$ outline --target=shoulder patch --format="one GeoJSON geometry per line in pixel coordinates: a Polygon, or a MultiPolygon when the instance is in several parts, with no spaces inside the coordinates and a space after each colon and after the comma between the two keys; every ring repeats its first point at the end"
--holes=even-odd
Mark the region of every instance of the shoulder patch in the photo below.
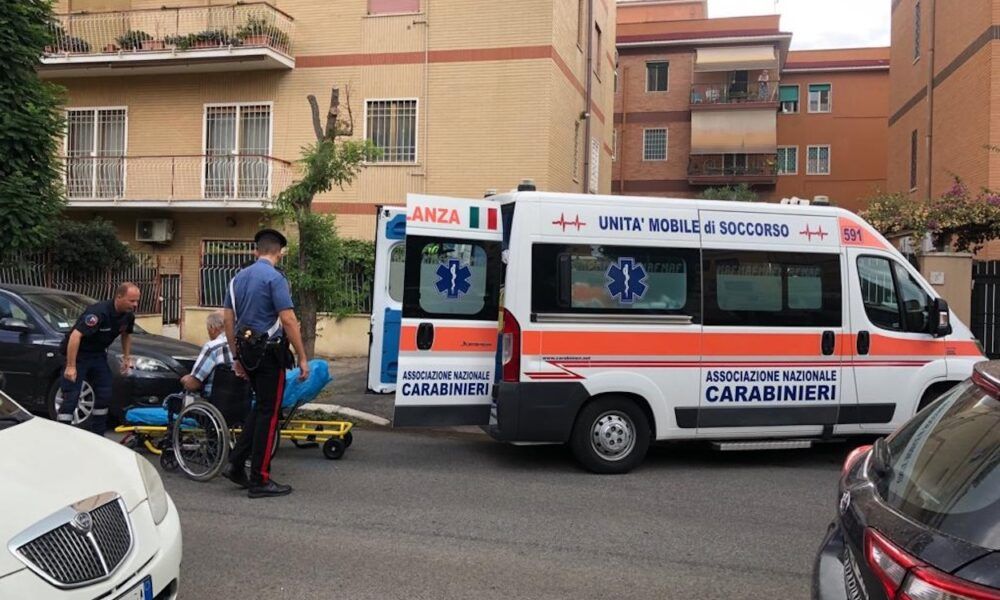
{"type": "Polygon", "coordinates": [[[87,314],[84,318],[84,323],[89,327],[95,327],[99,322],[99,317],[95,314],[87,314]]]}

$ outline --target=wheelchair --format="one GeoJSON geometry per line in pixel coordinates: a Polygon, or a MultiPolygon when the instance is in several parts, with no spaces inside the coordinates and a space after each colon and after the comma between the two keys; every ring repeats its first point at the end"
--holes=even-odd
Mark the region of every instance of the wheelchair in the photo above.
{"type": "MultiPolygon", "coordinates": [[[[209,481],[220,473],[236,440],[241,432],[244,419],[252,408],[253,399],[248,382],[238,377],[228,366],[219,366],[214,371],[211,398],[203,399],[188,395],[175,394],[165,399],[163,407],[131,408],[125,412],[125,424],[116,428],[116,432],[125,434],[121,443],[135,450],[144,448],[153,454],[158,454],[161,466],[166,472],[179,470],[192,480],[209,481]]],[[[353,440],[352,423],[338,420],[307,420],[295,419],[296,412],[305,404],[313,399],[331,379],[325,360],[310,361],[310,377],[304,382],[297,382],[298,369],[289,371],[279,416],[280,422],[271,452],[277,453],[281,439],[290,440],[298,448],[322,447],[323,454],[327,459],[336,460],[342,458],[353,440]]]]}

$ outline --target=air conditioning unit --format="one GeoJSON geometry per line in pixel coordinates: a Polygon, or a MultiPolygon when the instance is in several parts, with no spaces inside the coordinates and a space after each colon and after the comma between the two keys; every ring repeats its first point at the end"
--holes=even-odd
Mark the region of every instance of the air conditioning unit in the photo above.
{"type": "Polygon", "coordinates": [[[135,236],[137,241],[141,242],[160,243],[166,243],[171,241],[173,237],[173,221],[170,219],[137,219],[135,236]]]}
{"type": "Polygon", "coordinates": [[[830,206],[830,200],[829,196],[823,195],[814,196],[812,204],[816,205],[823,206],[830,206]]]}

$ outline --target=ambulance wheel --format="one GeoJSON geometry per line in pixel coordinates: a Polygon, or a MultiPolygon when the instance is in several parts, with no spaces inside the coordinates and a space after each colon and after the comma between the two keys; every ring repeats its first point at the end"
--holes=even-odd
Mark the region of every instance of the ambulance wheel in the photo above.
{"type": "Polygon", "coordinates": [[[345,449],[350,447],[353,442],[353,435],[351,431],[349,431],[343,436],[343,440],[345,445],[345,449]]]}
{"type": "Polygon", "coordinates": [[[573,430],[570,443],[574,456],[589,471],[601,474],[618,474],[627,473],[640,464],[648,450],[651,434],[648,420],[644,412],[635,402],[619,397],[605,397],[587,404],[580,412],[573,430]]]}
{"type": "Polygon", "coordinates": [[[324,455],[327,459],[334,460],[342,458],[346,450],[346,446],[344,441],[336,438],[329,438],[323,445],[322,450],[324,455]]]}

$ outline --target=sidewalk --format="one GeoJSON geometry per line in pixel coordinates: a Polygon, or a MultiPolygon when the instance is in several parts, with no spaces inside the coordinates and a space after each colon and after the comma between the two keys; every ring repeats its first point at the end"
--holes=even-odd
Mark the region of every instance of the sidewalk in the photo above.
{"type": "Polygon", "coordinates": [[[308,407],[315,408],[319,405],[342,407],[344,411],[339,411],[345,416],[360,420],[373,425],[388,425],[392,418],[394,398],[394,394],[375,394],[367,393],[367,357],[328,359],[329,368],[333,380],[308,407]]]}

